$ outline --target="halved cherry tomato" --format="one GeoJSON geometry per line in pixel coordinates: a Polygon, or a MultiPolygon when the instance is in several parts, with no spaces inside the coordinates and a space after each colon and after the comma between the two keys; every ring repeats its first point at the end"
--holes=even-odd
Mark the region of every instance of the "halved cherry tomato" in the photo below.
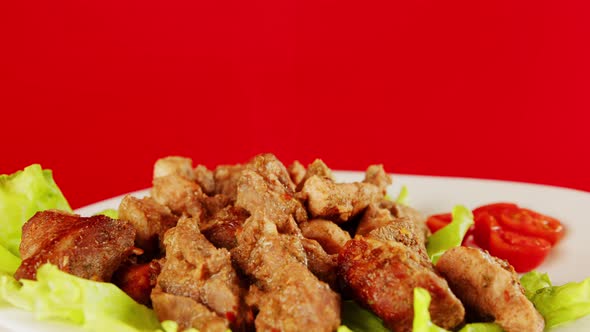
{"type": "Polygon", "coordinates": [[[486,211],[482,211],[474,215],[474,239],[476,244],[480,247],[489,251],[490,247],[490,239],[492,230],[496,230],[500,228],[497,221],[495,217],[486,211]]]}
{"type": "Polygon", "coordinates": [[[489,243],[489,252],[494,256],[507,260],[514,268],[518,272],[527,272],[535,268],[541,264],[551,249],[551,244],[543,238],[537,238],[519,234],[513,231],[498,229],[493,229],[490,234],[489,243]]]}
{"type": "Polygon", "coordinates": [[[501,227],[511,230],[517,233],[545,239],[554,246],[564,235],[564,229],[560,222],[554,218],[552,218],[528,209],[521,208],[514,204],[510,203],[496,203],[494,204],[485,205],[473,210],[475,221],[483,214],[486,213],[494,218],[501,227]]]}
{"type": "Polygon", "coordinates": [[[522,208],[516,211],[505,211],[501,213],[499,221],[501,225],[518,233],[531,236],[545,239],[553,246],[564,236],[564,229],[559,221],[551,217],[526,209],[522,208]]]}
{"type": "Polygon", "coordinates": [[[496,203],[484,205],[477,208],[472,211],[474,215],[474,216],[478,214],[483,212],[487,212],[493,215],[495,215],[501,212],[508,210],[517,210],[520,208],[515,204],[511,203],[499,202],[501,203],[496,203]]]}
{"type": "Polygon", "coordinates": [[[452,221],[452,214],[450,213],[443,213],[445,214],[440,214],[429,216],[426,222],[426,223],[431,232],[434,233],[436,232],[447,225],[452,221]]]}

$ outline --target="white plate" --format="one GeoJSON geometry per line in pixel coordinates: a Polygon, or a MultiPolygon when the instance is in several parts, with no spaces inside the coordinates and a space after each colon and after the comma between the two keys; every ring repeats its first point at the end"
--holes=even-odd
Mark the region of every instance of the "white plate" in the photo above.
{"type": "MultiPolygon", "coordinates": [[[[590,276],[590,246],[587,239],[590,234],[590,193],[570,189],[548,186],[501,181],[459,178],[399,175],[394,175],[394,184],[389,191],[395,198],[402,185],[407,185],[409,192],[409,204],[427,215],[450,211],[455,204],[463,204],[470,208],[489,203],[502,201],[513,202],[559,219],[565,224],[567,233],[562,242],[551,252],[550,256],[538,270],[548,272],[555,285],[571,281],[579,281],[590,276]]],[[[0,325],[12,331],[35,331],[42,332],[75,331],[80,330],[63,324],[33,321],[31,314],[12,308],[0,308],[0,325]]],[[[108,208],[117,208],[122,196],[114,198],[99,202],[77,210],[82,215],[88,216],[108,208]]],[[[590,330],[590,318],[586,317],[568,325],[552,330],[555,331],[577,331],[590,330]]],[[[361,181],[365,174],[360,172],[338,171],[334,173],[339,181],[361,181]]],[[[131,194],[139,197],[147,195],[149,190],[142,190],[131,194]]]]}

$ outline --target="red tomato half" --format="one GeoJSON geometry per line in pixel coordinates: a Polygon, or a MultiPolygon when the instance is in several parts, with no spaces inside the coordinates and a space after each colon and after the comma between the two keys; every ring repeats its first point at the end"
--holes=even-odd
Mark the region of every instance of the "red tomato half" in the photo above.
{"type": "Polygon", "coordinates": [[[516,211],[504,211],[500,216],[499,222],[503,226],[518,233],[531,236],[545,239],[553,246],[564,236],[564,228],[558,220],[527,209],[522,208],[516,211]]]}
{"type": "Polygon", "coordinates": [[[514,204],[510,203],[496,203],[494,204],[485,205],[473,210],[474,216],[477,224],[477,218],[485,218],[480,215],[487,214],[494,218],[498,225],[502,227],[520,234],[526,235],[537,238],[542,238],[548,241],[551,245],[555,245],[564,235],[564,228],[558,220],[544,215],[528,209],[521,208],[514,204]]]}
{"type": "Polygon", "coordinates": [[[527,272],[535,268],[541,264],[551,249],[551,244],[543,238],[538,238],[522,235],[511,231],[499,229],[495,229],[490,232],[489,247],[489,252],[494,256],[507,260],[514,268],[518,272],[527,272]]]}
{"type": "Polygon", "coordinates": [[[480,247],[484,249],[489,250],[490,246],[490,239],[492,230],[496,230],[500,228],[497,221],[495,217],[487,212],[479,212],[476,216],[474,213],[474,239],[476,244],[480,247]]]}

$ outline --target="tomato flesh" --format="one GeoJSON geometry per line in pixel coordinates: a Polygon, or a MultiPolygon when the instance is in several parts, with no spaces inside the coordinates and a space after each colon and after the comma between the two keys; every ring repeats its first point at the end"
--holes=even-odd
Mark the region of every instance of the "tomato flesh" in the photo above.
{"type": "Polygon", "coordinates": [[[551,248],[551,244],[546,239],[532,237],[520,234],[509,230],[496,229],[491,231],[489,241],[489,253],[499,258],[507,260],[514,268],[518,273],[527,272],[539,266],[545,259],[551,248]]]}
{"type": "Polygon", "coordinates": [[[559,221],[551,217],[526,209],[522,208],[516,211],[505,211],[501,213],[499,221],[503,226],[518,233],[540,238],[547,240],[551,245],[555,245],[564,235],[564,229],[559,221]]]}
{"type": "MultiPolygon", "coordinates": [[[[481,206],[473,210],[474,224],[465,236],[462,245],[478,247],[489,251],[492,255],[506,260],[514,267],[517,272],[527,272],[541,264],[551,249],[564,235],[564,226],[556,219],[528,209],[522,208],[515,204],[502,202],[481,206]]],[[[433,215],[427,219],[427,225],[433,233],[441,229],[452,221],[451,213],[433,215]]]]}

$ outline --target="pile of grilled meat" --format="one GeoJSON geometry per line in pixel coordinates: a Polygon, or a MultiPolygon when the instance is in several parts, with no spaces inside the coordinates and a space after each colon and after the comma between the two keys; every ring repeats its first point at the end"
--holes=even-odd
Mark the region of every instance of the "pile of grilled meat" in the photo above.
{"type": "Polygon", "coordinates": [[[415,210],[385,199],[386,189],[392,181],[380,165],[369,166],[364,181],[353,183],[336,183],[330,169],[319,159],[306,168],[297,161],[287,168],[272,154],[262,154],[245,164],[219,166],[214,171],[200,165],[194,168],[190,159],[178,157],[162,158],[155,163],[152,193],[146,198],[125,197],[119,207],[119,220],[98,216],[87,218],[56,211],[39,212],[24,225],[20,250],[23,262],[16,274],[17,278],[34,279],[36,270],[41,264],[49,262],[74,275],[98,281],[113,282],[139,302],[153,307],[160,320],[175,320],[182,329],[193,327],[201,331],[335,331],[341,324],[341,299],[353,299],[383,319],[385,325],[393,331],[411,331],[413,316],[413,289],[420,286],[430,292],[432,300],[429,310],[434,323],[447,329],[456,329],[472,317],[496,322],[507,331],[543,331],[543,319],[524,295],[516,275],[510,266],[477,249],[461,247],[449,250],[434,267],[426,253],[425,246],[429,233],[422,216],[415,210]]]}

